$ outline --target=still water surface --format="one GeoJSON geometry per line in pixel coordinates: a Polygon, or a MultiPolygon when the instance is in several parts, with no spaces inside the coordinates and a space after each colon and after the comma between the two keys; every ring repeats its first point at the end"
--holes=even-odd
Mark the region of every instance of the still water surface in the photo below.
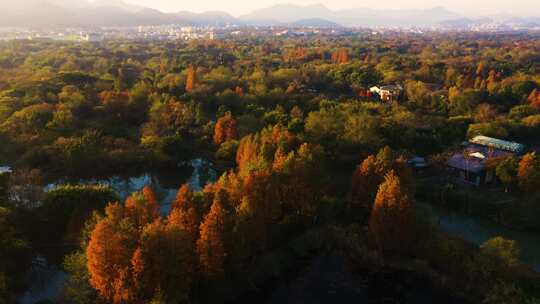
{"type": "Polygon", "coordinates": [[[448,234],[459,237],[475,244],[480,245],[491,238],[500,236],[506,239],[514,240],[520,249],[520,257],[523,262],[533,268],[540,273],[540,235],[529,232],[510,229],[488,220],[457,213],[434,206],[423,203],[417,203],[417,210],[436,221],[441,229],[448,234]]]}

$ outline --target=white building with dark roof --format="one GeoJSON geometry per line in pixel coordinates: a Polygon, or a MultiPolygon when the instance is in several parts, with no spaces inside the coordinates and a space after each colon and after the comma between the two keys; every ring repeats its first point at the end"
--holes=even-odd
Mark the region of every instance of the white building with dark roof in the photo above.
{"type": "Polygon", "coordinates": [[[370,92],[376,94],[380,97],[381,101],[394,101],[399,99],[403,93],[403,91],[404,91],[402,86],[398,84],[397,84],[392,85],[376,86],[370,88],[370,92]]]}
{"type": "Polygon", "coordinates": [[[488,162],[493,159],[500,159],[508,157],[522,155],[527,151],[524,145],[514,142],[502,140],[485,136],[477,136],[472,139],[464,143],[464,148],[462,152],[454,154],[449,160],[447,165],[450,171],[451,176],[454,180],[464,184],[475,186],[479,186],[490,183],[494,180],[495,176],[494,168],[488,168],[488,162]]]}

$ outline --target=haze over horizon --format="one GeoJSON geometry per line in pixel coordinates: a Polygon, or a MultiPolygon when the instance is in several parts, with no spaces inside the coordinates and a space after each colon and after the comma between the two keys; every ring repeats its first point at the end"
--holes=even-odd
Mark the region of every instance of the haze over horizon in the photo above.
{"type": "Polygon", "coordinates": [[[183,3],[170,0],[21,0],[17,1],[0,3],[0,11],[6,12],[0,20],[0,26],[8,27],[43,28],[157,25],[175,24],[203,26],[247,25],[266,26],[272,25],[331,27],[379,27],[408,28],[412,27],[464,29],[493,27],[494,23],[499,28],[525,29],[540,28],[540,3],[528,3],[532,0],[515,0],[512,8],[500,1],[487,5],[491,0],[480,0],[472,6],[466,6],[464,2],[470,0],[431,0],[412,0],[402,3],[392,0],[377,3],[373,0],[358,2],[351,0],[336,0],[332,3],[327,0],[264,0],[254,3],[247,3],[243,0],[230,0],[226,5],[215,0],[205,0],[183,3]]]}
{"type": "Polygon", "coordinates": [[[205,0],[186,2],[181,2],[173,0],[124,0],[124,2],[152,8],[165,12],[191,11],[198,13],[208,11],[223,11],[237,17],[251,12],[258,9],[279,4],[287,4],[306,5],[321,4],[333,10],[356,8],[391,9],[427,9],[435,7],[443,7],[449,10],[468,16],[481,16],[497,14],[509,14],[527,16],[540,16],[540,1],[532,0],[515,0],[511,2],[504,0],[478,0],[474,1],[466,0],[409,0],[405,1],[399,0],[388,0],[384,1],[372,0],[288,0],[262,0],[251,2],[240,0],[219,1],[217,0],[205,0]]]}

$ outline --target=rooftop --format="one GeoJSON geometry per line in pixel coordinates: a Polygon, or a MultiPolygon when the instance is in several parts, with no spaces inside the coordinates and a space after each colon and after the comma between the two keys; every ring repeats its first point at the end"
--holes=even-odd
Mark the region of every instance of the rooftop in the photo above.
{"type": "Polygon", "coordinates": [[[485,169],[487,163],[489,159],[498,158],[502,158],[510,156],[514,153],[506,150],[498,149],[494,149],[489,146],[478,144],[471,143],[466,147],[464,149],[461,153],[457,153],[452,156],[448,163],[448,166],[462,170],[470,172],[478,173],[485,169]]]}
{"type": "Polygon", "coordinates": [[[408,164],[409,164],[416,168],[424,168],[428,167],[428,165],[425,159],[426,158],[415,156],[408,160],[408,164]]]}
{"type": "Polygon", "coordinates": [[[477,136],[470,140],[470,142],[475,144],[510,152],[520,154],[524,153],[526,151],[526,147],[522,144],[514,142],[502,140],[485,136],[477,136]]]}
{"type": "Polygon", "coordinates": [[[482,159],[466,157],[464,154],[458,153],[452,156],[448,163],[448,166],[454,168],[469,172],[480,173],[485,167],[485,163],[482,159]]]}

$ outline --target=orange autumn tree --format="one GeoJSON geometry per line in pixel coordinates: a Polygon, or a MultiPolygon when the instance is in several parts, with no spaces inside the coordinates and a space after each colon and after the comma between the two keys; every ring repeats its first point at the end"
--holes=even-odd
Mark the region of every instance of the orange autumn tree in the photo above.
{"type": "Polygon", "coordinates": [[[238,137],[237,122],[233,117],[231,112],[226,112],[225,115],[219,118],[215,126],[214,135],[214,144],[219,145],[228,140],[237,139],[238,137]]]}
{"type": "Polygon", "coordinates": [[[259,170],[248,173],[243,179],[243,193],[237,211],[238,220],[237,227],[239,234],[237,241],[242,248],[243,259],[247,256],[252,256],[264,251],[270,243],[273,225],[277,223],[281,216],[280,204],[275,203],[279,201],[277,195],[275,185],[272,180],[271,172],[268,170],[259,170]]]}
{"type": "Polygon", "coordinates": [[[186,302],[188,299],[193,279],[195,262],[194,260],[194,246],[191,237],[186,230],[170,221],[166,222],[161,219],[155,221],[147,225],[140,236],[139,245],[131,260],[132,268],[133,284],[136,289],[137,297],[138,301],[148,303],[158,296],[163,292],[167,302],[176,303],[186,302]]]}
{"type": "Polygon", "coordinates": [[[383,182],[386,175],[390,170],[394,170],[400,178],[403,187],[406,187],[408,191],[412,193],[414,189],[413,179],[411,170],[407,163],[405,158],[401,156],[396,158],[393,151],[388,147],[384,147],[378,152],[376,156],[372,155],[368,156],[354,171],[351,181],[351,188],[349,200],[353,213],[359,212],[361,215],[365,213],[369,214],[377,193],[379,185],[383,182]]]}
{"type": "Polygon", "coordinates": [[[331,56],[331,60],[335,63],[340,64],[345,64],[349,62],[349,55],[347,50],[345,49],[340,49],[335,51],[334,51],[331,56]]]}
{"type": "Polygon", "coordinates": [[[117,203],[109,205],[106,209],[106,216],[98,221],[91,233],[86,250],[88,272],[91,286],[95,288],[98,294],[104,301],[112,303],[148,303],[163,291],[166,296],[166,300],[173,303],[182,302],[186,300],[190,290],[195,264],[195,252],[193,238],[181,222],[170,217],[165,221],[160,217],[158,203],[153,192],[149,187],[145,187],[139,192],[132,194],[123,205],[117,203]]]}
{"type": "Polygon", "coordinates": [[[531,106],[532,107],[537,110],[540,110],[540,92],[538,89],[534,89],[530,94],[528,97],[528,101],[531,106]]]}
{"type": "Polygon", "coordinates": [[[133,298],[133,290],[129,277],[125,274],[129,273],[131,256],[135,249],[137,240],[137,230],[131,221],[126,217],[124,209],[119,203],[109,205],[106,209],[106,216],[97,223],[90,236],[90,240],[86,249],[87,263],[90,284],[98,293],[101,297],[109,302],[116,303],[130,302],[133,298]]]}
{"type": "Polygon", "coordinates": [[[374,200],[377,189],[381,181],[381,176],[378,172],[375,155],[370,155],[358,165],[353,174],[351,182],[351,188],[350,199],[352,205],[365,208],[365,210],[369,211],[374,200]]]}
{"type": "Polygon", "coordinates": [[[204,187],[200,201],[202,209],[209,209],[201,225],[197,249],[200,263],[204,273],[211,278],[219,277],[226,270],[241,270],[243,266],[248,265],[260,254],[272,246],[283,237],[282,233],[288,225],[312,224],[314,212],[325,186],[322,161],[323,153],[322,148],[305,143],[300,145],[296,137],[284,127],[277,125],[265,129],[258,133],[247,136],[242,139],[237,152],[238,170],[226,172],[214,183],[204,187]],[[223,228],[222,222],[226,223],[223,228]]]}
{"type": "Polygon", "coordinates": [[[537,158],[535,153],[529,153],[524,155],[519,163],[517,176],[519,185],[522,190],[526,192],[532,192],[537,191],[540,187],[540,163],[537,158]]]}
{"type": "Polygon", "coordinates": [[[240,86],[236,86],[235,89],[235,94],[241,97],[244,96],[245,92],[244,94],[244,89],[240,86]]]}
{"type": "Polygon", "coordinates": [[[226,248],[225,236],[226,230],[226,226],[229,220],[225,205],[227,200],[227,193],[224,191],[220,191],[215,194],[213,203],[208,214],[205,216],[200,228],[200,237],[197,242],[196,246],[200,265],[204,274],[209,278],[214,278],[219,277],[224,274],[225,270],[226,248]]]}
{"type": "Polygon", "coordinates": [[[411,195],[407,192],[406,187],[403,187],[399,177],[398,177],[393,169],[385,177],[384,181],[379,187],[369,222],[369,229],[379,249],[383,251],[399,251],[405,249],[410,242],[414,220],[414,204],[411,195]]]}
{"type": "Polygon", "coordinates": [[[175,200],[173,203],[168,219],[169,223],[173,224],[182,229],[186,230],[192,238],[194,243],[198,236],[199,224],[199,217],[196,209],[193,202],[193,193],[187,184],[183,184],[180,188],[177,193],[175,200]]]}
{"type": "Polygon", "coordinates": [[[286,149],[278,144],[274,144],[274,140],[282,138],[280,132],[270,129],[262,134],[257,134],[250,138],[248,150],[253,151],[249,158],[242,159],[246,164],[238,173],[230,172],[225,173],[215,184],[205,187],[204,193],[208,198],[215,197],[221,191],[227,192],[227,208],[232,211],[232,221],[234,244],[225,245],[225,250],[228,254],[228,265],[239,268],[255,258],[280,239],[283,225],[294,223],[311,223],[317,203],[324,188],[324,175],[320,173],[323,164],[321,148],[304,143],[298,148],[285,153],[286,149]],[[276,150],[273,158],[270,152],[276,150]]]}
{"type": "Polygon", "coordinates": [[[156,198],[154,193],[149,186],[145,186],[141,191],[133,194],[127,199],[125,204],[126,212],[131,219],[132,219],[135,226],[140,229],[143,229],[145,225],[149,224],[155,220],[159,217],[159,205],[156,198]]]}
{"type": "Polygon", "coordinates": [[[99,98],[104,108],[106,113],[107,113],[115,118],[122,119],[126,117],[128,113],[129,105],[129,93],[127,92],[104,91],[99,94],[99,98]]]}
{"type": "Polygon", "coordinates": [[[189,93],[193,91],[195,87],[196,77],[196,71],[194,67],[190,65],[187,71],[186,80],[185,91],[189,93]]]}
{"type": "Polygon", "coordinates": [[[188,184],[183,184],[179,189],[171,207],[172,210],[177,209],[187,210],[188,209],[193,206],[193,193],[190,188],[188,184]]]}
{"type": "Polygon", "coordinates": [[[283,153],[288,153],[298,146],[298,142],[296,136],[280,125],[276,125],[273,127],[267,127],[258,133],[249,135],[241,139],[238,149],[237,148],[236,160],[239,170],[238,169],[239,174],[242,174],[250,168],[261,167],[269,167],[273,162],[273,158],[278,148],[281,148],[283,153]]]}
{"type": "Polygon", "coordinates": [[[164,260],[160,254],[160,250],[164,247],[166,233],[163,222],[160,218],[144,228],[143,233],[144,237],[142,237],[139,246],[132,255],[131,262],[133,270],[133,276],[134,286],[137,290],[137,299],[145,299],[152,298],[155,290],[161,286],[155,286],[163,280],[162,276],[166,272],[162,270],[165,269],[164,260]]]}
{"type": "Polygon", "coordinates": [[[251,166],[261,163],[265,161],[264,157],[262,156],[260,152],[262,144],[261,135],[259,134],[251,134],[241,139],[240,143],[238,147],[236,157],[236,161],[238,168],[238,172],[243,172],[247,170],[251,166]]]}

